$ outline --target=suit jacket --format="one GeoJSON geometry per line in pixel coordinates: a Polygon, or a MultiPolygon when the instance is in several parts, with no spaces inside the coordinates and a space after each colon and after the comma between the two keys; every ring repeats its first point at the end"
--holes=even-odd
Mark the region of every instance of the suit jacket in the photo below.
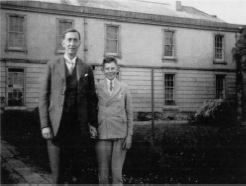
{"type": "MultiPolygon", "coordinates": [[[[65,60],[63,57],[58,59],[50,61],[47,65],[46,71],[43,78],[43,82],[41,87],[39,105],[39,112],[41,124],[41,128],[50,127],[53,131],[54,136],[56,136],[60,125],[64,107],[63,108],[66,88],[66,67],[65,60]]],[[[89,131],[88,122],[93,126],[97,127],[97,114],[96,110],[97,104],[97,99],[95,91],[94,75],[91,67],[83,62],[77,57],[76,62],[77,77],[78,87],[77,85],[78,95],[77,99],[78,101],[78,119],[80,126],[81,131],[85,134],[89,136],[89,131]]]]}
{"type": "Polygon", "coordinates": [[[133,119],[132,102],[130,92],[128,87],[126,84],[119,82],[116,78],[113,91],[110,96],[108,89],[107,81],[105,80],[96,85],[96,90],[98,98],[98,135],[99,139],[125,138],[129,134],[133,135],[133,119]]]}

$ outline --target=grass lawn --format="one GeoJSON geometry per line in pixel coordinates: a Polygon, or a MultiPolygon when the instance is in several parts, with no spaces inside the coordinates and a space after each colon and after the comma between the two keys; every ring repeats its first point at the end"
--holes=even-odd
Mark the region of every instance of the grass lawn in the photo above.
{"type": "Polygon", "coordinates": [[[179,125],[159,125],[155,126],[155,142],[151,144],[152,138],[152,131],[151,126],[145,126],[135,126],[135,131],[132,149],[129,152],[126,160],[124,172],[127,183],[185,183],[189,184],[202,183],[225,183],[229,184],[238,183],[246,183],[246,126],[224,127],[201,126],[179,125]]]}
{"type": "MultiPolygon", "coordinates": [[[[225,126],[221,127],[215,126],[203,126],[179,125],[175,124],[165,125],[155,125],[155,139],[152,143],[152,130],[150,125],[138,125],[134,127],[133,145],[127,154],[123,172],[125,183],[168,183],[173,184],[181,183],[193,184],[198,183],[208,184],[212,183],[217,184],[246,184],[246,126],[235,126],[231,127],[225,126]]],[[[28,113],[17,112],[6,114],[2,119],[2,131],[1,138],[16,146],[23,156],[27,156],[31,158],[32,162],[46,171],[50,171],[45,141],[42,138],[37,113],[28,113]]],[[[97,182],[97,174],[94,155],[93,148],[86,151],[81,170],[84,178],[84,182],[93,183],[97,182]]]]}

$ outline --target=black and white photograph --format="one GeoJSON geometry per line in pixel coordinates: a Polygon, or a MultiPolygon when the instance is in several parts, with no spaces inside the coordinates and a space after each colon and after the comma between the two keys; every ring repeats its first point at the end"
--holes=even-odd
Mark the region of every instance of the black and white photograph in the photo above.
{"type": "Polygon", "coordinates": [[[13,184],[18,185],[49,185],[88,184],[92,185],[159,184],[246,184],[246,12],[246,0],[0,0],[0,103],[1,174],[0,179],[1,185],[13,184]]]}

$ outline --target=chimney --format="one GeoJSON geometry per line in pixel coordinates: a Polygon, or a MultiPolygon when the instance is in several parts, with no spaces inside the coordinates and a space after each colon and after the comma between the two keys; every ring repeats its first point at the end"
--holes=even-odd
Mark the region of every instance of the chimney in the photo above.
{"type": "Polygon", "coordinates": [[[182,8],[181,1],[176,1],[176,11],[182,11],[182,8]]]}

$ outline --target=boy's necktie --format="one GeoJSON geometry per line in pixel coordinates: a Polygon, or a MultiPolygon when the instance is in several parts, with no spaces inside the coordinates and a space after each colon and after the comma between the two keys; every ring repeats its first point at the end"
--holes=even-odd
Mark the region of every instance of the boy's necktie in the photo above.
{"type": "Polygon", "coordinates": [[[111,80],[110,82],[110,91],[114,90],[113,89],[113,84],[111,80]]]}

